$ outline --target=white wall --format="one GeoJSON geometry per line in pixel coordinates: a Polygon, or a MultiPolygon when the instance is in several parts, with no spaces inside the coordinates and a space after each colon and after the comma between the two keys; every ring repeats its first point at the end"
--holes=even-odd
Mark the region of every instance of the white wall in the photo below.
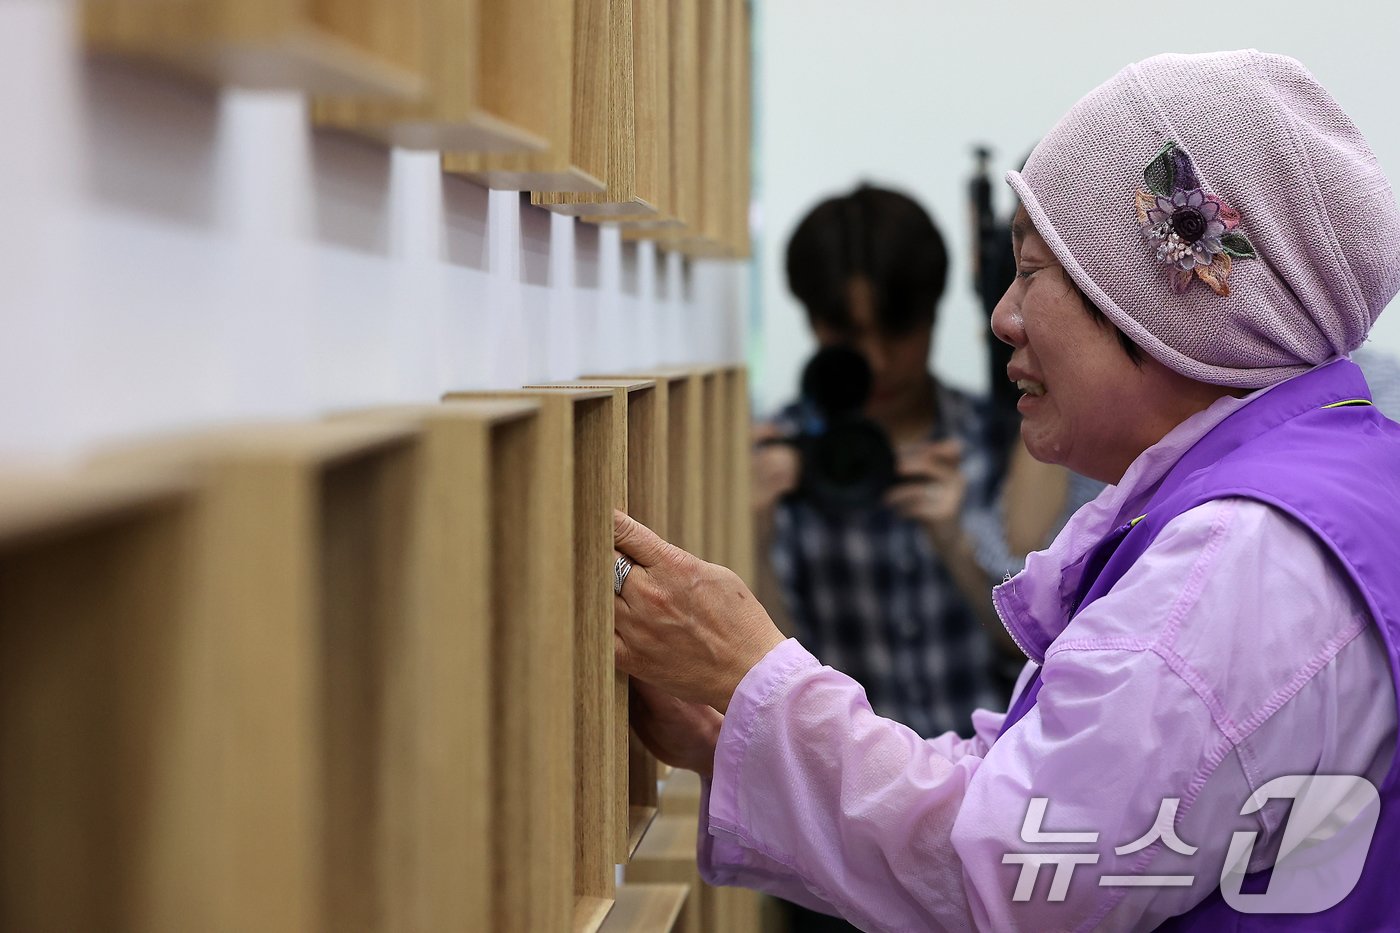
{"type": "MultiPolygon", "coordinates": [[[[757,54],[759,267],[758,346],[754,355],[758,406],[767,410],[791,395],[811,344],[801,310],[787,293],[781,264],[786,240],[803,214],[820,199],[865,179],[906,189],[928,206],[948,239],[953,265],[935,348],[935,369],[953,382],[976,389],[985,386],[981,311],[970,284],[966,190],[973,143],[988,142],[997,150],[997,177],[1017,162],[1077,99],[1128,63],[1165,51],[1192,52],[1249,47],[1295,55],[1317,74],[1362,128],[1392,180],[1400,184],[1400,121],[1395,96],[1400,86],[1400,4],[1378,0],[1319,5],[1298,0],[1242,0],[1211,6],[1097,0],[1057,3],[1010,0],[953,3],[922,0],[757,0],[757,54]]],[[[1374,343],[1400,354],[1400,310],[1392,308],[1373,332],[1374,343]]],[[[1004,186],[996,184],[1003,209],[1010,203],[1004,186]]]]}
{"type": "Polygon", "coordinates": [[[623,244],[619,234],[531,208],[517,193],[491,191],[439,173],[437,154],[394,150],[309,128],[305,100],[295,93],[216,92],[154,73],[85,60],[73,43],[76,4],[65,0],[3,0],[0,17],[0,333],[0,464],[73,457],[109,440],[257,417],[307,417],[338,408],[435,399],[448,388],[510,388],[529,381],[573,378],[588,371],[741,359],[747,273],[740,263],[686,263],[649,245],[623,244]]]}

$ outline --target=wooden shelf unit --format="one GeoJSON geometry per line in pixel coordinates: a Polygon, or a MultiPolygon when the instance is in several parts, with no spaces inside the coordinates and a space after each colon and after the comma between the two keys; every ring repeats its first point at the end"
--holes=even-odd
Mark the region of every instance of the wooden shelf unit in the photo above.
{"type": "MultiPolygon", "coordinates": [[[[346,422],[370,424],[377,420],[412,423],[421,435],[413,483],[409,590],[403,618],[403,657],[411,676],[415,712],[397,754],[412,767],[411,806],[398,831],[406,838],[393,850],[405,903],[398,929],[448,929],[468,919],[483,926],[545,921],[565,925],[590,905],[575,897],[572,851],[573,761],[569,688],[573,675],[567,641],[572,636],[548,610],[569,587],[548,577],[527,589],[512,584],[520,569],[555,545],[548,503],[559,495],[563,475],[544,453],[546,432],[537,403],[523,399],[390,408],[344,416],[346,422]],[[548,684],[551,689],[521,688],[521,684],[548,684]]],[[[590,907],[601,915],[611,903],[600,896],[590,907]]]]}
{"type": "MultiPolygon", "coordinates": [[[[666,533],[667,469],[668,381],[649,379],[597,379],[582,379],[556,387],[608,390],[614,394],[616,410],[624,418],[618,429],[624,440],[623,456],[626,464],[625,495],[616,506],[665,538],[666,533]]],[[[619,803],[626,806],[625,825],[629,828],[619,847],[618,862],[626,864],[659,809],[656,789],[657,763],[628,727],[627,677],[617,673],[619,762],[618,786],[627,789],[626,795],[619,795],[619,803]]]]}
{"type": "Polygon", "coordinates": [[[562,127],[543,152],[446,151],[441,160],[445,172],[462,175],[486,186],[503,190],[601,193],[606,191],[614,170],[610,162],[610,138],[617,118],[611,100],[612,72],[624,65],[614,57],[612,36],[617,27],[615,10],[626,6],[625,0],[573,0],[572,71],[569,91],[571,104],[566,133],[562,127]]]}
{"type": "Polygon", "coordinates": [[[355,132],[388,144],[411,149],[484,152],[552,152],[572,154],[571,111],[573,81],[574,0],[416,0],[422,4],[421,19],[426,36],[423,92],[411,101],[398,101],[355,95],[319,96],[313,103],[313,118],[318,125],[355,132]]]}
{"type": "MultiPolygon", "coordinates": [[[[550,496],[532,506],[546,516],[541,540],[530,554],[520,556],[521,566],[538,567],[551,581],[545,612],[555,636],[549,651],[562,654],[570,675],[553,681],[529,676],[530,688],[556,696],[569,720],[565,751],[542,744],[535,753],[571,763],[572,803],[568,825],[557,829],[572,852],[572,888],[575,900],[572,929],[582,930],[596,924],[613,898],[616,856],[628,833],[626,804],[625,711],[625,686],[619,690],[613,660],[612,509],[625,493],[625,437],[612,390],[557,387],[518,390],[448,393],[443,400],[450,404],[511,399],[531,400],[540,405],[543,440],[533,469],[549,471],[550,496]]],[[[521,690],[506,685],[497,691],[498,702],[513,703],[521,690]]],[[[501,929],[557,929],[561,926],[502,924],[501,929]]],[[[516,464],[514,469],[528,472],[529,464],[516,464]]],[[[518,567],[506,577],[520,576],[518,567]]]]}
{"type": "Polygon", "coordinates": [[[159,63],[210,81],[256,88],[291,88],[313,93],[339,93],[411,99],[424,92],[428,37],[423,30],[424,0],[120,0],[85,0],[83,28],[89,49],[159,63]]]}
{"type": "Polygon", "coordinates": [[[684,914],[690,889],[684,884],[634,884],[628,883],[618,889],[617,903],[601,928],[602,933],[668,933],[672,930],[684,929],[684,914]]]}
{"type": "Polygon", "coordinates": [[[190,606],[184,583],[194,519],[190,485],[177,474],[157,470],[122,476],[87,471],[64,476],[0,476],[0,755],[5,775],[0,784],[0,928],[17,930],[134,929],[172,930],[188,893],[173,886],[185,882],[208,896],[208,879],[195,863],[181,858],[179,834],[192,786],[184,774],[186,734],[179,704],[198,688],[190,676],[199,658],[176,634],[190,606]]]}
{"type": "Polygon", "coordinates": [[[581,216],[595,221],[642,217],[658,218],[663,196],[659,156],[662,132],[659,89],[665,78],[657,52],[661,0],[612,0],[608,50],[612,63],[607,90],[605,114],[591,114],[606,126],[607,184],[604,190],[592,193],[570,193],[566,190],[535,187],[531,202],[559,213],[581,216]]]}
{"type": "Polygon", "coordinates": [[[582,377],[586,380],[637,379],[654,381],[658,386],[665,386],[666,410],[666,497],[665,538],[685,550],[698,554],[703,548],[703,473],[704,467],[701,371],[681,368],[652,370],[638,373],[598,374],[582,377]]]}

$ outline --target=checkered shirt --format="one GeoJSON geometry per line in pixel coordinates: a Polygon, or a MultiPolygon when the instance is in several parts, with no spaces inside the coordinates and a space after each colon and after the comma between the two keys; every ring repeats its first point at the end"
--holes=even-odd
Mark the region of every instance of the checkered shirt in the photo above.
{"type": "MultiPolygon", "coordinates": [[[[1007,698],[995,671],[993,645],[935,551],[924,527],[882,506],[833,515],[802,499],[788,496],[776,508],[771,558],[799,641],[821,661],[861,682],[876,714],[901,722],[927,738],[949,730],[970,734],[970,713],[977,707],[1004,708],[1007,698]]],[[[961,392],[940,386],[940,406],[949,434],[963,442],[962,469],[969,482],[964,513],[987,508],[992,460],[985,441],[989,411],[985,404],[961,392]]],[[[795,429],[797,405],[786,407],[775,420],[781,429],[795,429]]]]}

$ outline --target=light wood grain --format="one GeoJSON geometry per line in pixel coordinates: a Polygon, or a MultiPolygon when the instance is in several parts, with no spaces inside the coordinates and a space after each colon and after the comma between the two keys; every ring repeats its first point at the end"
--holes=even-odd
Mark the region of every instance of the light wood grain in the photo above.
{"type": "MultiPolygon", "coordinates": [[[[618,472],[614,478],[615,489],[613,505],[645,523],[661,509],[658,481],[662,463],[657,454],[659,431],[664,430],[656,393],[666,391],[651,380],[623,379],[613,380],[585,378],[574,382],[528,388],[564,391],[606,391],[613,394],[618,472]]],[[[625,864],[656,807],[655,793],[636,781],[636,768],[647,768],[648,755],[629,729],[628,681],[623,673],[613,670],[615,720],[613,781],[616,789],[612,822],[616,830],[615,861],[625,864]]],[[[613,617],[611,599],[607,616],[607,630],[612,631],[613,617]]],[[[611,566],[612,547],[608,551],[611,566]]]]}
{"type": "Polygon", "coordinates": [[[670,13],[671,45],[671,116],[672,135],[671,166],[676,217],[687,227],[698,231],[700,222],[701,180],[701,161],[700,0],[671,0],[670,13]]]}
{"type": "Polygon", "coordinates": [[[703,549],[700,554],[705,560],[726,565],[728,558],[730,503],[727,488],[730,477],[726,450],[730,436],[727,426],[729,421],[727,385],[718,369],[705,369],[700,372],[702,433],[703,516],[703,549]]]}
{"type": "MultiPolygon", "coordinates": [[[[184,864],[174,859],[181,836],[198,807],[187,767],[195,765],[187,746],[198,739],[184,728],[178,704],[199,692],[200,653],[180,631],[190,608],[186,584],[194,524],[194,501],[177,486],[151,496],[108,498],[100,478],[84,493],[85,478],[72,477],[54,485],[48,495],[52,525],[24,514],[25,536],[7,540],[0,559],[0,749],[4,778],[0,783],[0,928],[18,930],[132,929],[175,930],[172,920],[187,906],[202,918],[212,916],[207,847],[197,848],[184,864]],[[64,505],[64,489],[78,494],[64,505]]],[[[0,509],[0,525],[9,525],[15,500],[6,495],[0,509]]],[[[37,477],[23,484],[34,490],[46,485],[37,477]]]]}
{"type": "Polygon", "coordinates": [[[665,933],[678,927],[690,888],[683,884],[635,884],[629,883],[618,889],[617,903],[601,927],[602,933],[665,933]]]}
{"type": "Polygon", "coordinates": [[[497,779],[491,763],[493,695],[502,686],[493,679],[492,607],[493,571],[491,451],[498,432],[513,423],[537,417],[538,405],[528,400],[397,407],[350,415],[355,420],[412,421],[422,432],[413,480],[413,533],[408,545],[411,586],[403,613],[403,652],[413,677],[403,692],[414,710],[398,758],[407,765],[405,812],[385,852],[395,904],[389,916],[397,929],[448,929],[465,917],[492,917],[492,807],[497,779]]]}
{"type": "Polygon", "coordinates": [[[730,59],[732,100],[731,105],[731,155],[733,168],[731,202],[733,215],[729,246],[733,258],[749,258],[752,253],[749,224],[752,180],[752,59],[751,14],[746,0],[732,0],[731,37],[732,47],[730,59]]]}
{"type": "Polygon", "coordinates": [[[573,0],[572,71],[570,87],[570,117],[567,129],[551,137],[548,149],[534,153],[515,153],[452,151],[444,152],[442,162],[445,172],[460,174],[489,187],[507,190],[563,192],[605,192],[610,171],[609,156],[613,57],[611,48],[612,6],[625,4],[626,0],[573,0]]]}
{"type": "Polygon", "coordinates": [[[616,378],[649,379],[666,384],[667,418],[666,540],[692,553],[698,553],[703,547],[703,434],[701,373],[690,369],[655,369],[636,373],[596,374],[585,379],[603,379],[616,378]]]}
{"type": "Polygon", "coordinates": [[[319,96],[312,106],[316,124],[348,130],[403,148],[468,152],[571,152],[571,112],[573,69],[573,0],[422,0],[426,39],[423,92],[410,102],[344,95],[319,96]]]}
{"type": "Polygon", "coordinates": [[[661,816],[694,818],[698,816],[698,812],[701,793],[701,781],[697,773],[680,769],[673,769],[662,787],[660,798],[661,816]]]}
{"type": "Polygon", "coordinates": [[[531,202],[557,212],[580,216],[599,221],[641,217],[656,218],[662,192],[658,161],[658,136],[662,128],[659,122],[657,86],[661,79],[656,52],[658,23],[655,11],[661,0],[613,0],[610,36],[611,80],[609,91],[607,188],[597,193],[577,194],[536,190],[531,202]]]}
{"type": "Polygon", "coordinates": [[[699,69],[699,113],[700,161],[699,182],[701,193],[698,206],[697,232],[703,239],[716,246],[725,242],[729,219],[728,210],[731,188],[729,175],[733,162],[729,155],[729,147],[733,144],[727,110],[728,58],[730,52],[729,29],[731,6],[730,0],[700,0],[699,69]]]}
{"type": "Polygon", "coordinates": [[[682,933],[702,933],[716,929],[706,924],[704,896],[695,857],[696,845],[696,820],[688,817],[659,817],[652,824],[626,871],[628,883],[663,883],[685,885],[688,889],[686,903],[678,923],[674,928],[682,933]]]}
{"type": "Polygon", "coordinates": [[[426,41],[421,0],[160,0],[84,0],[84,32],[90,49],[161,63],[204,79],[256,88],[288,88],[311,92],[360,94],[412,99],[425,89],[426,41]]]}
{"type": "MultiPolygon", "coordinates": [[[[615,854],[625,828],[618,804],[618,764],[617,716],[618,690],[612,660],[612,507],[625,492],[625,431],[610,389],[528,388],[492,393],[448,393],[447,400],[519,398],[537,400],[555,441],[544,448],[550,470],[562,473],[563,491],[540,507],[545,522],[539,533],[546,539],[529,562],[549,567],[550,588],[556,591],[547,611],[556,632],[550,652],[562,654],[569,668],[569,677],[545,682],[568,718],[568,748],[538,746],[536,753],[569,763],[570,824],[562,833],[568,853],[573,926],[586,926],[597,912],[596,900],[612,901],[615,854]]],[[[534,884],[543,891],[551,876],[537,872],[534,884]]]]}

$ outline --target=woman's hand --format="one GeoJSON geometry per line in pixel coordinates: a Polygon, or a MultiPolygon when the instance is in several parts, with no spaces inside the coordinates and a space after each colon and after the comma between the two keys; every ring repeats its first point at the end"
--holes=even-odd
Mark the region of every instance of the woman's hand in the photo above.
{"type": "Polygon", "coordinates": [[[694,771],[707,778],[712,776],[715,751],[724,717],[710,706],[681,700],[638,680],[633,680],[630,704],[631,723],[638,736],[657,759],[674,767],[694,771]]]}
{"type": "Polygon", "coordinates": [[[967,481],[960,468],[962,444],[956,439],[906,445],[899,449],[898,473],[903,480],[885,495],[886,505],[908,518],[917,521],[925,527],[937,546],[956,539],[960,529],[960,515],[967,488],[967,481]]]}
{"type": "Polygon", "coordinates": [[[668,543],[622,512],[615,512],[615,549],[634,563],[615,602],[616,663],[619,669],[680,699],[704,703],[723,713],[740,681],[770,650],[785,640],[761,605],[738,576],[726,568],[705,562],[668,543]]]}

